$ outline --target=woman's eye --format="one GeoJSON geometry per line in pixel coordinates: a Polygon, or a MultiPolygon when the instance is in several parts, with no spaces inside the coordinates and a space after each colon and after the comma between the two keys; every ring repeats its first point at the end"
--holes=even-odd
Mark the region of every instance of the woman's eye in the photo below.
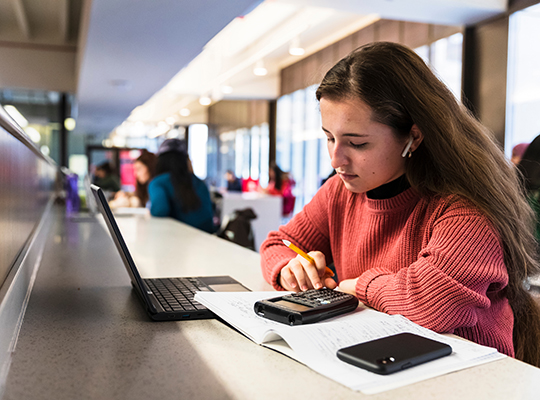
{"type": "Polygon", "coordinates": [[[356,148],[354,149],[358,149],[366,145],[366,143],[359,144],[351,143],[350,142],[351,147],[356,148]]]}
{"type": "Polygon", "coordinates": [[[334,142],[334,138],[327,138],[327,142],[329,143],[333,143],[334,142]]]}

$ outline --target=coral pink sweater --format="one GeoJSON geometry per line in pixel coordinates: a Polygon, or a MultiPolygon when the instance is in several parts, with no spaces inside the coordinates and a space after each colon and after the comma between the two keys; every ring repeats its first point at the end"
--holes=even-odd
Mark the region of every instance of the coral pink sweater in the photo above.
{"type": "Polygon", "coordinates": [[[282,244],[281,239],[287,239],[306,251],[319,250],[325,254],[327,264],[334,262],[339,280],[357,278],[356,295],[365,305],[390,314],[401,314],[416,323],[440,333],[452,333],[480,344],[494,347],[504,354],[514,356],[512,337],[513,314],[503,290],[509,281],[499,236],[490,222],[478,209],[468,202],[456,196],[421,199],[412,188],[390,199],[374,200],[347,190],[338,176],[324,184],[309,204],[286,225],[271,233],[261,247],[261,264],[264,278],[278,290],[284,290],[279,284],[279,272],[296,254],[282,244]]]}

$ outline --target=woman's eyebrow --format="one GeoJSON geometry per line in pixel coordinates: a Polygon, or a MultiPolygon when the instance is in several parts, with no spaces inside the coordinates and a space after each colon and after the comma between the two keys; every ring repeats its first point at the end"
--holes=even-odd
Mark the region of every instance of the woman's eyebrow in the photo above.
{"type": "MultiPolygon", "coordinates": [[[[352,133],[345,133],[341,136],[350,137],[356,137],[363,138],[368,137],[370,136],[366,134],[352,133]]],[[[329,130],[323,127],[322,126],[322,130],[329,134],[332,134],[329,130]]]]}

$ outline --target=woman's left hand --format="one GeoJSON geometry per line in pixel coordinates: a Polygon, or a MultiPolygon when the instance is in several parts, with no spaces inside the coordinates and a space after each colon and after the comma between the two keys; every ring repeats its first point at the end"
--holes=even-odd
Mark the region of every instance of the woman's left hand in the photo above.
{"type": "Polygon", "coordinates": [[[350,279],[344,280],[339,283],[339,290],[356,296],[356,292],[355,289],[358,278],[354,278],[356,279],[350,279]]]}

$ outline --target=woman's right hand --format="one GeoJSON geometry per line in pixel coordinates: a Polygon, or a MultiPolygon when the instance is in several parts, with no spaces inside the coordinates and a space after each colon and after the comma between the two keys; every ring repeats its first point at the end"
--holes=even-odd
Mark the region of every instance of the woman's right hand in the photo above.
{"type": "Polygon", "coordinates": [[[337,287],[337,283],[326,273],[326,264],[324,254],[318,251],[313,251],[308,254],[315,260],[315,265],[299,255],[291,260],[280,272],[280,283],[283,288],[287,290],[296,292],[303,291],[310,289],[319,289],[324,286],[330,289],[337,287]]]}

